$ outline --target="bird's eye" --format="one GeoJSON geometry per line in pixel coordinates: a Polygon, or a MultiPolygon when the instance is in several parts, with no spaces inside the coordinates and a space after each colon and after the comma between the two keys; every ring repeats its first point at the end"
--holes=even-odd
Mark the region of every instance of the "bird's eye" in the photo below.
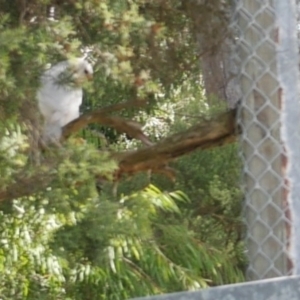
{"type": "Polygon", "coordinates": [[[85,74],[89,74],[89,73],[85,68],[84,72],[85,74]]]}

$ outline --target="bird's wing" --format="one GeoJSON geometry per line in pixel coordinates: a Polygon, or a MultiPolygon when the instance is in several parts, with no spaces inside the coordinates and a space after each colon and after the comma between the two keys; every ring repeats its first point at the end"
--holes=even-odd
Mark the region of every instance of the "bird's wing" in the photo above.
{"type": "Polygon", "coordinates": [[[83,93],[81,88],[77,88],[58,84],[58,76],[67,69],[68,63],[66,62],[61,62],[45,72],[44,73],[41,79],[41,86],[37,93],[37,96],[39,108],[45,120],[44,134],[44,140],[60,140],[62,126],[64,126],[73,120],[79,117],[79,108],[82,102],[82,97],[83,93]]]}

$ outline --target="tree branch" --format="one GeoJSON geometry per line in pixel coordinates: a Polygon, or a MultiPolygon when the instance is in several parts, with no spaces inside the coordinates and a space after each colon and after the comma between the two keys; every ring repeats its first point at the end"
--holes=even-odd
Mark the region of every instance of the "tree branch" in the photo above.
{"type": "MultiPolygon", "coordinates": [[[[202,120],[196,125],[185,131],[175,134],[147,147],[128,152],[118,153],[112,153],[111,157],[118,162],[119,168],[116,175],[117,179],[126,174],[131,174],[149,170],[172,174],[172,170],[168,170],[167,163],[177,158],[192,152],[198,149],[207,149],[216,147],[231,143],[236,140],[235,110],[232,110],[214,117],[209,120],[202,120]]],[[[10,200],[30,195],[39,191],[47,187],[54,178],[46,177],[41,170],[34,175],[29,177],[19,176],[14,181],[16,182],[9,186],[0,190],[0,201],[10,200]]],[[[126,132],[127,123],[122,123],[122,118],[104,116],[101,111],[92,113],[82,116],[65,127],[64,132],[65,138],[71,132],[88,124],[101,121],[101,123],[110,126],[119,126],[124,125],[125,129],[120,127],[120,131],[126,132]]],[[[139,134],[139,130],[136,130],[137,134],[139,134]]]]}
{"type": "Polygon", "coordinates": [[[139,123],[119,117],[106,115],[111,112],[115,112],[129,107],[133,107],[135,108],[145,106],[146,102],[145,100],[135,100],[133,101],[129,101],[127,102],[114,104],[96,111],[91,112],[83,115],[66,125],[63,129],[62,138],[66,139],[73,133],[77,132],[88,125],[92,123],[96,123],[107,126],[112,127],[120,133],[125,133],[132,138],[138,139],[142,141],[145,145],[153,145],[149,139],[143,132],[139,123]]]}
{"type": "Polygon", "coordinates": [[[112,157],[118,161],[119,165],[119,170],[118,175],[129,173],[134,173],[149,170],[158,170],[169,162],[177,158],[192,152],[198,149],[207,149],[217,147],[234,142],[236,139],[236,128],[235,119],[236,111],[232,110],[217,116],[209,120],[203,120],[198,124],[187,130],[176,134],[160,141],[156,144],[149,147],[129,152],[112,154],[112,157]]]}
{"type": "Polygon", "coordinates": [[[138,139],[142,141],[146,145],[150,146],[152,144],[148,137],[144,134],[139,123],[129,120],[124,119],[120,117],[112,116],[107,116],[101,111],[92,112],[81,116],[75,120],[68,124],[63,128],[63,133],[62,135],[63,139],[67,139],[72,133],[77,132],[81,129],[92,123],[96,123],[107,126],[112,127],[120,133],[125,133],[132,138],[138,139]]]}

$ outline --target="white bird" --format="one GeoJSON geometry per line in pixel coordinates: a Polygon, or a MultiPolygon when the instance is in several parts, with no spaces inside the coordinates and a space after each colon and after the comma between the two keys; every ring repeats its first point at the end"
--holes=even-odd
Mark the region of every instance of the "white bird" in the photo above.
{"type": "Polygon", "coordinates": [[[58,143],[62,133],[62,127],[80,116],[79,108],[82,102],[83,91],[81,85],[87,80],[91,79],[93,74],[93,68],[87,61],[82,58],[77,58],[68,61],[64,61],[57,64],[45,71],[41,78],[41,85],[37,93],[38,105],[45,122],[43,134],[43,142],[46,143],[53,142],[58,143]]]}

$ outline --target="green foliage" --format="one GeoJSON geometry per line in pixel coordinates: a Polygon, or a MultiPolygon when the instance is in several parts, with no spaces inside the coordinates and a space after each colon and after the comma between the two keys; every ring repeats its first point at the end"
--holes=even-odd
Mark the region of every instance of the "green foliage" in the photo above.
{"type": "MultiPolygon", "coordinates": [[[[154,177],[153,183],[163,189],[169,190],[174,188],[185,191],[191,202],[180,206],[183,217],[179,222],[183,222],[189,219],[189,227],[195,234],[200,241],[207,243],[213,248],[222,250],[236,267],[243,270],[246,264],[244,252],[244,245],[242,239],[244,231],[241,218],[242,199],[243,195],[240,189],[240,177],[241,163],[238,154],[238,148],[236,144],[232,144],[221,148],[217,148],[207,151],[199,151],[180,159],[172,165],[177,172],[177,176],[175,184],[171,184],[167,181],[160,178],[154,177]]],[[[214,101],[210,98],[208,103],[203,94],[203,88],[198,84],[188,80],[175,92],[170,100],[173,104],[174,118],[173,124],[169,126],[169,132],[172,132],[185,129],[197,122],[197,117],[201,115],[204,119],[225,109],[223,104],[218,101],[214,101]]],[[[242,276],[235,278],[241,280],[242,276]]]]}
{"type": "Polygon", "coordinates": [[[188,228],[187,224],[181,225],[177,223],[177,218],[183,217],[176,202],[184,204],[189,202],[182,192],[163,193],[153,186],[128,196],[121,197],[119,201],[112,202],[104,196],[82,208],[78,214],[70,211],[69,215],[49,214],[41,207],[38,211],[27,205],[20,202],[14,203],[13,213],[8,217],[2,214],[1,229],[1,241],[2,249],[0,257],[2,273],[5,279],[0,283],[1,295],[11,299],[67,299],[87,299],[122,299],[149,294],[201,288],[209,285],[211,280],[217,283],[237,280],[238,270],[226,258],[223,251],[215,250],[195,237],[195,233],[188,228]],[[211,278],[206,277],[207,274],[214,274],[211,278]],[[223,277],[224,269],[228,277],[223,277]]]}
{"type": "MultiPolygon", "coordinates": [[[[164,178],[153,177],[150,185],[148,176],[141,174],[120,184],[117,195],[113,195],[110,184],[104,185],[99,196],[94,179],[112,179],[117,166],[106,151],[98,151],[108,143],[96,143],[101,126],[93,126],[84,132],[85,141],[73,137],[60,148],[49,148],[42,152],[38,146],[38,134],[41,122],[35,98],[40,76],[46,65],[79,55],[81,50],[87,47],[92,51],[89,57],[95,64],[95,79],[91,87],[86,85],[83,112],[125,100],[146,99],[150,105],[143,111],[127,110],[123,115],[145,123],[145,130],[155,140],[194,124],[200,116],[207,116],[225,108],[219,103],[207,102],[201,83],[201,76],[197,61],[199,57],[196,35],[207,37],[207,50],[216,46],[221,36],[217,29],[227,23],[223,8],[218,0],[200,2],[196,1],[164,0],[157,1],[141,0],[118,1],[114,0],[58,1],[43,0],[25,1],[0,1],[0,196],[8,200],[0,202],[0,299],[125,299],[131,297],[194,289],[242,280],[243,246],[240,240],[240,222],[239,217],[241,196],[238,187],[238,163],[235,146],[194,154],[175,163],[178,174],[176,184],[171,184],[164,178]],[[55,7],[55,14],[51,21],[49,9],[55,7]],[[208,41],[213,32],[214,41],[208,41]]],[[[138,143],[119,136],[113,131],[106,130],[104,139],[110,141],[109,147],[120,150],[137,147],[138,143]]]]}
{"type": "MultiPolygon", "coordinates": [[[[226,261],[222,268],[222,262],[217,272],[211,271],[207,277],[211,280],[208,284],[213,285],[236,282],[243,280],[242,272],[246,264],[242,238],[244,230],[241,217],[242,194],[240,188],[240,175],[241,163],[239,159],[237,145],[233,144],[207,151],[200,151],[181,158],[171,166],[176,170],[176,180],[173,184],[168,178],[153,174],[152,178],[137,176],[121,185],[120,190],[125,193],[129,190],[138,189],[150,182],[164,190],[183,190],[191,201],[177,204],[182,214],[174,219],[167,218],[167,223],[172,223],[172,228],[176,228],[176,233],[183,229],[183,223],[198,243],[208,245],[211,251],[213,251],[216,259],[214,267],[222,260],[218,256],[218,250],[226,261]],[[234,268],[229,271],[227,263],[234,268]]],[[[196,123],[200,116],[206,118],[224,109],[221,104],[211,102],[208,104],[203,93],[203,89],[197,81],[186,80],[179,89],[174,89],[165,105],[169,108],[157,109],[151,119],[148,119],[148,125],[147,130],[152,134],[163,128],[158,134],[159,138],[173,132],[183,130],[196,123]]],[[[176,256],[176,262],[184,255],[175,256],[180,246],[173,246],[170,240],[178,241],[169,232],[167,237],[171,237],[167,244],[174,250],[172,257],[176,256]]],[[[198,248],[196,253],[200,253],[198,248]]]]}

